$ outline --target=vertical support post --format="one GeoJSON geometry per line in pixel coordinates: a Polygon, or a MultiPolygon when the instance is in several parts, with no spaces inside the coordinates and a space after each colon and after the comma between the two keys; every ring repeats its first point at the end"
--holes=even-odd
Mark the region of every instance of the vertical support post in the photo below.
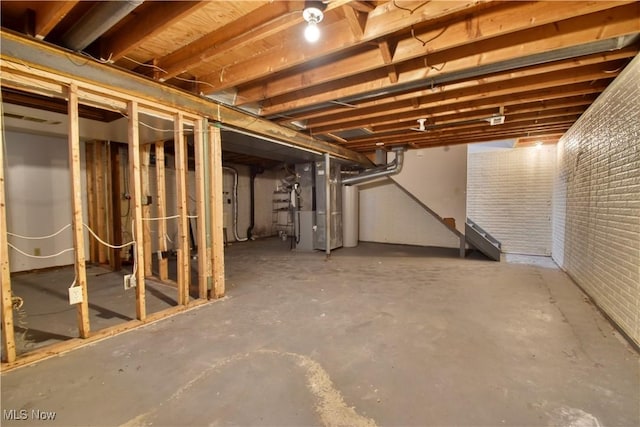
{"type": "Polygon", "coordinates": [[[331,250],[331,192],[330,169],[330,157],[329,153],[324,153],[325,163],[325,243],[325,247],[326,257],[329,258],[331,250]]]}
{"type": "Polygon", "coordinates": [[[146,316],[144,254],[144,237],[141,200],[142,196],[141,171],[140,169],[141,161],[139,139],[139,130],[138,105],[136,101],[130,101],[128,104],[128,144],[131,198],[133,217],[133,228],[132,233],[136,243],[134,248],[136,289],[136,311],[137,319],[141,320],[145,320],[146,316]]]}
{"type": "Polygon", "coordinates": [[[465,258],[466,256],[466,240],[465,235],[460,234],[460,241],[459,254],[460,258],[465,258]]]}
{"type": "Polygon", "coordinates": [[[204,156],[204,133],[206,130],[204,127],[204,120],[201,118],[195,122],[194,136],[195,167],[196,179],[197,224],[198,271],[198,281],[199,299],[207,299],[207,283],[208,279],[211,275],[210,268],[211,264],[207,256],[207,246],[206,207],[205,178],[205,173],[206,163],[204,156]]]}
{"type": "Polygon", "coordinates": [[[88,306],[88,299],[83,228],[82,205],[81,170],[80,161],[79,112],[78,104],[77,87],[74,83],[68,87],[68,108],[69,130],[68,140],[69,162],[71,181],[72,221],[73,237],[73,243],[75,250],[75,264],[76,286],[80,286],[82,290],[82,302],[77,304],[77,317],[80,338],[87,338],[90,333],[90,326],[88,306]]]}
{"type": "Polygon", "coordinates": [[[178,248],[177,271],[178,295],[178,301],[180,305],[186,305],[189,300],[190,276],[190,255],[188,213],[187,194],[187,177],[186,175],[187,157],[184,134],[183,132],[184,122],[183,114],[179,112],[175,116],[174,124],[175,164],[178,211],[178,248]]]}
{"type": "MultiPolygon", "coordinates": [[[[96,207],[97,203],[96,199],[95,178],[95,157],[94,155],[96,142],[87,142],[85,146],[86,160],[86,171],[87,193],[88,221],[87,221],[92,230],[96,230],[97,226],[97,211],[96,207]]],[[[89,240],[89,259],[94,262],[97,262],[98,258],[98,248],[100,244],[97,240],[92,237],[89,240]]]]}
{"type": "MultiPolygon", "coordinates": [[[[151,217],[151,204],[147,202],[150,195],[149,186],[150,154],[151,152],[151,147],[148,143],[140,147],[141,155],[141,163],[140,167],[141,177],[141,194],[142,212],[143,218],[147,218],[151,217]]],[[[144,241],[144,272],[146,278],[152,276],[151,232],[151,226],[150,221],[142,221],[144,241]]]]}
{"type": "MultiPolygon", "coordinates": [[[[119,147],[117,143],[110,143],[110,166],[111,208],[110,212],[111,220],[111,240],[114,246],[122,245],[122,228],[121,187],[121,157],[119,147]]],[[[121,249],[110,249],[110,265],[113,271],[120,271],[122,263],[120,253],[121,249]]]]}
{"type": "MultiPolygon", "coordinates": [[[[105,187],[105,181],[104,177],[107,158],[105,154],[106,145],[102,140],[94,144],[95,149],[94,154],[96,200],[96,218],[97,220],[95,232],[103,240],[108,241],[106,222],[106,201],[107,193],[105,187]]],[[[108,248],[102,244],[98,244],[98,263],[105,264],[108,258],[107,253],[108,248]]]]}
{"type": "Polygon", "coordinates": [[[210,155],[211,199],[210,204],[211,208],[212,257],[213,279],[213,288],[211,292],[211,298],[220,298],[224,296],[225,292],[224,240],[223,231],[223,180],[221,138],[220,129],[211,125],[210,130],[210,155]]]}
{"type": "MultiPolygon", "coordinates": [[[[4,121],[0,119],[0,275],[1,297],[2,344],[4,349],[2,360],[6,362],[13,362],[16,358],[15,335],[13,317],[12,294],[10,272],[7,227],[4,167],[5,163],[4,157],[6,142],[4,138],[5,134],[3,126],[4,121]]],[[[2,117],[2,104],[0,101],[0,117],[2,117]]]]}
{"type": "Polygon", "coordinates": [[[166,203],[166,189],[165,166],[165,159],[164,142],[160,141],[155,144],[156,170],[157,193],[156,195],[157,217],[162,218],[157,221],[157,232],[159,257],[158,261],[159,265],[159,279],[165,281],[168,279],[168,260],[165,255],[167,248],[166,235],[167,237],[167,222],[165,218],[167,216],[166,203]]]}

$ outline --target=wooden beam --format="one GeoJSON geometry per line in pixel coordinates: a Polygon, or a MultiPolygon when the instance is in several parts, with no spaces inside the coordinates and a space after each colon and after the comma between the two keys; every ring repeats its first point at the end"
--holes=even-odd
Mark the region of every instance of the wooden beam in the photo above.
{"type": "MultiPolygon", "coordinates": [[[[3,350],[2,361],[10,363],[16,359],[15,332],[14,333],[13,310],[9,256],[7,221],[6,213],[5,164],[6,141],[5,137],[4,120],[0,120],[0,275],[1,297],[2,345],[3,350]]],[[[2,117],[3,111],[3,105],[0,101],[0,117],[2,117]]]]}
{"type": "Polygon", "coordinates": [[[159,312],[153,313],[146,317],[145,321],[133,320],[110,327],[102,329],[91,334],[91,336],[85,339],[80,339],[74,338],[43,347],[22,355],[11,363],[2,363],[1,370],[3,374],[11,370],[50,358],[83,347],[137,328],[146,325],[148,325],[184,312],[200,307],[209,302],[205,300],[192,301],[188,306],[177,306],[168,308],[159,312]]]}
{"type": "Polygon", "coordinates": [[[36,3],[38,7],[36,11],[35,30],[35,37],[41,40],[45,38],[57,25],[75,6],[79,2],[76,0],[71,1],[45,1],[36,3]]]}
{"type": "MultiPolygon", "coordinates": [[[[250,132],[257,136],[284,142],[294,146],[318,152],[328,152],[334,157],[351,161],[364,165],[370,165],[370,161],[363,155],[323,141],[315,139],[304,134],[211,101],[195,95],[133,75],[129,72],[87,60],[83,56],[31,40],[15,34],[0,30],[2,48],[0,54],[3,76],[3,85],[10,84],[17,85],[23,90],[41,93],[48,82],[54,92],[62,82],[79,82],[92,87],[94,92],[108,93],[113,103],[122,99],[136,99],[156,108],[164,106],[202,117],[250,132]],[[7,72],[16,69],[21,70],[20,74],[7,72]]],[[[44,90],[48,95],[50,90],[44,90]]]]}
{"type": "Polygon", "coordinates": [[[347,5],[343,6],[342,10],[351,30],[354,37],[358,40],[362,38],[364,34],[368,17],[368,13],[363,12],[355,9],[347,5]]]}
{"type": "Polygon", "coordinates": [[[68,141],[71,199],[73,241],[75,260],[75,286],[79,286],[82,291],[82,301],[77,304],[77,318],[80,338],[87,338],[90,333],[90,324],[88,306],[88,298],[85,256],[82,204],[81,166],[77,86],[71,84],[68,89],[68,109],[69,131],[68,141]]]}
{"type": "Polygon", "coordinates": [[[133,216],[133,227],[132,234],[135,242],[134,251],[134,264],[136,268],[134,273],[136,281],[136,315],[138,320],[144,320],[146,316],[145,283],[145,267],[143,218],[142,201],[141,162],[139,132],[139,125],[138,104],[134,101],[130,101],[128,107],[128,140],[129,184],[131,192],[131,209],[133,216]]]}
{"type": "MultiPolygon", "coordinates": [[[[112,239],[111,241],[114,246],[118,246],[122,244],[122,227],[121,184],[121,156],[118,143],[112,143],[109,145],[110,151],[110,179],[109,181],[111,192],[110,218],[111,230],[110,234],[112,239]]],[[[120,271],[122,266],[121,253],[121,249],[110,249],[110,266],[113,271],[120,271]]]]}
{"type": "Polygon", "coordinates": [[[113,61],[117,61],[129,52],[142,44],[148,39],[161,32],[170,26],[196,11],[208,3],[205,1],[179,1],[175,2],[161,1],[159,2],[152,2],[143,5],[137,9],[134,18],[125,23],[125,26],[102,42],[101,49],[103,59],[109,58],[113,61]]]}
{"type": "MultiPolygon", "coordinates": [[[[547,13],[559,4],[566,8],[565,2],[535,3],[540,15],[546,9],[542,22],[550,22],[539,27],[540,21],[535,21],[535,27],[529,20],[529,15],[523,14],[521,18],[508,23],[501,18],[494,22],[499,24],[488,33],[482,32],[469,38],[467,26],[461,24],[454,37],[449,37],[453,27],[448,27],[446,32],[429,44],[430,48],[426,57],[424,48],[416,49],[421,45],[411,38],[400,41],[394,55],[394,61],[401,73],[399,82],[403,83],[454,72],[522,57],[523,51],[531,54],[569,47],[640,31],[640,23],[632,17],[640,13],[640,4],[636,3],[562,21],[561,25],[555,22],[557,16],[547,13]],[[493,38],[487,38],[491,32],[496,33],[493,38]]],[[[301,107],[383,88],[388,85],[386,68],[375,49],[371,49],[299,73],[273,78],[263,85],[252,85],[248,90],[239,90],[238,97],[244,104],[268,100],[261,112],[265,115],[277,114],[301,107]],[[306,97],[302,100],[291,94],[303,89],[306,97]]],[[[522,2],[507,2],[505,7],[512,7],[531,4],[522,2]]],[[[606,7],[606,2],[589,3],[596,8],[606,7]]]]}
{"type": "MultiPolygon", "coordinates": [[[[145,144],[140,147],[140,156],[141,162],[140,166],[141,180],[141,192],[142,214],[143,218],[151,218],[151,203],[149,199],[151,196],[149,184],[151,144],[145,144]]],[[[150,277],[153,275],[152,268],[152,256],[151,227],[150,221],[146,220],[142,222],[143,227],[144,253],[144,273],[145,277],[150,277]]]]}
{"type": "Polygon", "coordinates": [[[267,4],[246,15],[241,19],[212,32],[158,60],[156,65],[167,72],[162,75],[164,81],[196,66],[203,60],[209,59],[215,56],[251,43],[257,39],[261,39],[270,35],[284,30],[298,24],[303,21],[301,14],[295,17],[289,16],[289,3],[282,1],[267,4]]]}
{"type": "MultiPolygon", "coordinates": [[[[278,46],[252,58],[222,67],[207,74],[198,76],[198,80],[206,82],[205,93],[211,93],[243,84],[258,78],[266,78],[280,71],[303,64],[308,61],[331,55],[365,42],[379,39],[387,35],[403,30],[416,24],[436,19],[476,7],[484,7],[473,1],[461,1],[456,3],[442,2],[429,2],[420,9],[421,13],[409,14],[405,11],[395,8],[383,8],[377,13],[379,8],[369,14],[365,34],[361,37],[355,37],[351,31],[349,24],[346,20],[339,20],[327,25],[323,25],[323,32],[326,36],[317,42],[312,53],[306,48],[305,42],[293,37],[278,46]]],[[[336,7],[341,1],[332,1],[328,7],[336,7]]]]}
{"type": "Polygon", "coordinates": [[[167,249],[167,220],[165,219],[167,215],[166,200],[165,156],[164,142],[160,141],[155,144],[156,170],[156,176],[157,190],[156,199],[157,215],[160,219],[156,221],[157,223],[157,233],[159,276],[160,280],[164,281],[168,280],[168,259],[166,255],[167,249]]]}
{"type": "Polygon", "coordinates": [[[212,231],[212,264],[214,280],[213,288],[211,292],[211,297],[215,299],[223,297],[225,293],[224,241],[223,228],[223,182],[222,159],[221,136],[219,127],[209,126],[210,156],[211,197],[212,231]]]}
{"type": "MultiPolygon", "coordinates": [[[[97,230],[97,205],[95,183],[95,142],[87,142],[85,145],[85,155],[86,173],[87,191],[88,225],[93,230],[97,230]]],[[[92,236],[89,237],[89,259],[93,262],[97,262],[98,258],[98,248],[101,244],[92,236]]]]}
{"type": "Polygon", "coordinates": [[[187,154],[186,141],[184,137],[184,117],[182,113],[178,113],[174,118],[174,139],[176,191],[177,195],[176,199],[177,203],[178,221],[177,275],[178,293],[178,303],[185,306],[189,301],[190,277],[190,255],[189,232],[187,181],[187,154]]]}
{"type": "Polygon", "coordinates": [[[367,1],[361,1],[356,0],[349,2],[347,5],[352,8],[358,11],[368,13],[372,12],[376,7],[376,6],[371,3],[367,1]]]}
{"type": "MultiPolygon", "coordinates": [[[[107,216],[106,202],[108,195],[106,185],[105,175],[108,165],[106,153],[107,147],[105,141],[96,141],[94,144],[95,183],[96,197],[96,219],[97,219],[95,232],[102,240],[109,241],[108,237],[107,224],[106,220],[107,216]]],[[[100,243],[98,246],[98,263],[105,264],[108,260],[108,248],[100,243]]]]}
{"type": "Polygon", "coordinates": [[[325,130],[332,132],[339,128],[339,124],[345,122],[353,122],[355,118],[365,117],[369,123],[376,123],[376,116],[388,115],[390,111],[406,111],[414,108],[413,103],[415,99],[420,107],[443,105],[467,100],[472,101],[489,96],[512,95],[521,92],[531,91],[539,89],[559,88],[568,85],[611,77],[611,73],[601,64],[594,64],[569,70],[562,70],[532,75],[501,81],[496,81],[485,84],[472,85],[450,90],[446,87],[433,93],[412,99],[403,99],[384,103],[380,103],[367,107],[359,107],[355,113],[349,110],[327,115],[317,118],[308,120],[307,127],[317,133],[321,133],[325,130]]]}
{"type": "Polygon", "coordinates": [[[207,295],[208,280],[211,276],[210,267],[211,263],[207,256],[207,227],[206,222],[207,204],[205,188],[205,168],[209,165],[204,156],[204,142],[205,144],[204,132],[208,131],[204,127],[204,119],[196,120],[194,132],[194,142],[196,185],[197,223],[198,272],[198,280],[199,298],[206,299],[207,295]]]}
{"type": "MultiPolygon", "coordinates": [[[[337,125],[338,130],[358,128],[364,126],[368,126],[375,131],[378,126],[369,126],[373,123],[379,123],[381,127],[390,122],[437,116],[455,111],[465,111],[477,109],[484,109],[492,107],[497,110],[501,106],[505,107],[534,102],[548,103],[567,98],[587,96],[587,99],[593,100],[594,94],[598,94],[606,88],[611,79],[603,79],[596,82],[583,82],[552,89],[543,89],[493,96],[488,93],[487,97],[469,101],[455,102],[449,104],[443,103],[439,105],[428,105],[421,108],[417,105],[411,104],[413,108],[395,111],[390,110],[388,115],[384,116],[357,118],[349,122],[337,125]]],[[[319,128],[324,135],[328,130],[319,128]]]]}

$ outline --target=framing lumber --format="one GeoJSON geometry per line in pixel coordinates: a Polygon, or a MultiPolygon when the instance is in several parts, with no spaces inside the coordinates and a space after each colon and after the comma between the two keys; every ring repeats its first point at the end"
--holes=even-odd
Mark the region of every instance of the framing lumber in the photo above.
{"type": "MultiPolygon", "coordinates": [[[[114,246],[122,245],[122,222],[121,218],[122,214],[121,201],[121,157],[118,143],[112,143],[109,145],[110,153],[110,177],[109,182],[111,198],[110,215],[111,230],[110,234],[112,239],[111,242],[114,246]]],[[[112,248],[110,250],[110,266],[113,271],[120,271],[122,267],[121,250],[112,248]]]]}
{"type": "Polygon", "coordinates": [[[178,290],[178,303],[185,306],[189,301],[190,275],[190,254],[189,231],[187,180],[187,152],[186,141],[184,137],[184,115],[179,112],[174,116],[174,141],[175,163],[176,193],[178,220],[177,276],[178,290]]]}
{"type": "Polygon", "coordinates": [[[77,315],[79,334],[80,338],[87,338],[90,333],[90,324],[88,306],[88,299],[84,239],[82,201],[81,169],[79,123],[77,85],[71,84],[68,89],[68,105],[69,135],[68,139],[69,163],[71,181],[70,186],[71,190],[73,243],[75,259],[75,286],[80,286],[82,290],[82,301],[77,304],[77,315]]]}
{"type": "MultiPolygon", "coordinates": [[[[89,227],[94,231],[97,227],[96,202],[95,177],[95,142],[87,142],[85,145],[87,194],[88,222],[89,227]]],[[[96,263],[98,259],[98,248],[100,244],[92,235],[89,240],[89,260],[96,263]]]]}
{"type": "Polygon", "coordinates": [[[152,2],[153,7],[146,7],[146,13],[138,15],[138,18],[127,24],[126,31],[119,31],[109,37],[106,41],[100,48],[104,58],[110,58],[115,61],[121,58],[129,52],[144,43],[145,40],[160,32],[186,16],[207,4],[207,1],[189,1],[167,2],[152,2]]]}
{"type": "Polygon", "coordinates": [[[207,291],[208,279],[211,275],[210,267],[211,263],[207,256],[207,241],[206,208],[205,175],[206,177],[205,169],[208,165],[204,156],[204,142],[205,144],[204,132],[206,132],[203,119],[200,119],[195,122],[194,132],[195,171],[196,179],[197,229],[198,269],[198,292],[199,298],[203,299],[207,299],[207,291]]]}
{"type": "Polygon", "coordinates": [[[168,260],[166,256],[167,248],[166,235],[167,237],[166,202],[166,189],[165,166],[165,159],[164,142],[160,141],[155,143],[156,171],[156,176],[157,190],[156,199],[157,215],[160,219],[156,221],[157,224],[159,279],[163,281],[168,280],[168,260]]]}
{"type": "MultiPolygon", "coordinates": [[[[108,103],[102,103],[102,108],[113,109],[117,99],[136,99],[149,105],[160,105],[197,116],[220,122],[226,125],[251,132],[257,136],[280,141],[304,149],[320,153],[329,153],[334,157],[367,166],[372,164],[365,155],[322,141],[288,128],[186,92],[182,90],[173,88],[107,65],[90,60],[83,56],[48,45],[2,30],[0,32],[2,48],[0,55],[3,72],[3,84],[16,85],[25,90],[39,93],[43,92],[43,81],[49,82],[54,92],[57,86],[73,81],[96,92],[111,95],[108,103]],[[21,74],[13,73],[5,75],[4,70],[21,70],[21,74]]],[[[82,93],[83,98],[89,98],[91,93],[82,93]]]]}
{"type": "Polygon", "coordinates": [[[186,306],[176,306],[148,315],[144,321],[138,320],[133,320],[94,332],[90,336],[85,339],[81,339],[75,338],[45,347],[37,349],[31,352],[23,354],[20,358],[10,363],[2,363],[1,369],[3,373],[47,359],[87,345],[92,344],[130,330],[157,322],[173,316],[180,313],[200,307],[210,302],[206,300],[196,300],[191,302],[186,306]]]}
{"type": "Polygon", "coordinates": [[[211,297],[215,299],[223,297],[225,293],[224,245],[223,226],[223,181],[222,158],[221,135],[219,127],[209,126],[210,156],[211,198],[210,202],[212,219],[212,249],[211,253],[212,257],[213,279],[213,288],[211,292],[211,297]]]}
{"type": "MultiPolygon", "coordinates": [[[[147,202],[150,196],[149,181],[151,145],[145,144],[140,147],[141,155],[141,163],[140,167],[141,177],[141,190],[142,212],[143,218],[151,218],[151,204],[147,202]]],[[[151,226],[150,221],[143,221],[144,251],[144,271],[145,277],[149,277],[153,275],[152,268],[152,257],[151,226]]]]}
{"type": "MultiPolygon", "coordinates": [[[[4,120],[0,120],[0,275],[1,297],[2,342],[4,351],[2,357],[3,361],[11,363],[16,359],[15,334],[14,327],[11,283],[9,257],[6,210],[6,205],[4,169],[5,161],[4,157],[6,141],[5,142],[4,120]]],[[[0,101],[0,117],[3,113],[2,104],[0,101]]]]}
{"type": "MultiPolygon", "coordinates": [[[[105,187],[105,181],[104,177],[107,164],[107,159],[106,152],[107,146],[104,141],[96,141],[94,144],[95,151],[94,152],[95,177],[96,203],[96,226],[95,233],[102,239],[108,241],[108,236],[106,220],[106,200],[108,192],[105,187]]],[[[108,248],[100,243],[98,246],[98,263],[105,264],[108,260],[108,248]]]]}
{"type": "Polygon", "coordinates": [[[134,250],[134,257],[136,288],[136,315],[138,320],[144,320],[146,316],[145,285],[145,271],[144,240],[142,200],[141,165],[140,145],[139,136],[139,127],[138,104],[134,101],[130,101],[128,107],[128,158],[130,177],[131,200],[134,226],[132,232],[135,241],[134,250]]]}
{"type": "Polygon", "coordinates": [[[36,10],[35,23],[35,32],[34,36],[38,39],[42,40],[48,35],[50,31],[54,29],[57,24],[69,13],[78,2],[78,0],[72,1],[49,1],[37,2],[38,9],[36,10]]]}

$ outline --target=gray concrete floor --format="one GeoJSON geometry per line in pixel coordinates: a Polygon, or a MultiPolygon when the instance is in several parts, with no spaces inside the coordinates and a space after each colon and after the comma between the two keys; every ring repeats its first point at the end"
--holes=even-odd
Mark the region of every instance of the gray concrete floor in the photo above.
{"type": "MultiPolygon", "coordinates": [[[[77,311],[76,306],[69,305],[68,289],[75,277],[73,266],[68,266],[40,271],[15,274],[11,277],[13,294],[23,299],[23,307],[13,313],[15,317],[16,350],[19,355],[42,347],[73,338],[78,336],[77,311]]],[[[87,279],[89,299],[90,330],[95,331],[126,322],[136,318],[135,289],[125,291],[123,287],[123,277],[128,271],[114,272],[97,265],[87,265],[87,279]]],[[[146,295],[148,312],[153,313],[176,305],[177,289],[150,279],[146,281],[147,287],[146,295]]]]}
{"type": "Polygon", "coordinates": [[[547,426],[640,426],[639,357],[565,275],[546,260],[494,263],[475,256],[461,261],[454,251],[363,243],[357,248],[336,250],[328,262],[322,253],[290,253],[288,243],[270,239],[226,247],[227,298],[46,361],[1,375],[3,425],[310,425],[347,426],[400,425],[547,426]],[[40,422],[32,418],[32,410],[56,412],[55,421],[40,422]],[[29,422],[7,420],[7,410],[24,410],[29,422]]]}

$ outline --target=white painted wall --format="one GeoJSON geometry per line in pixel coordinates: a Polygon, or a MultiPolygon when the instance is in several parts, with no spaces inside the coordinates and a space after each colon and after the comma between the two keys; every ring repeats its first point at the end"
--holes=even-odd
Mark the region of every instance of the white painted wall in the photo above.
{"type": "Polygon", "coordinates": [[[393,183],[389,179],[368,184],[360,185],[360,200],[359,207],[360,211],[359,236],[360,241],[456,248],[459,247],[459,238],[448,230],[435,218],[393,183]]]}
{"type": "MultiPolygon", "coordinates": [[[[71,223],[72,215],[71,204],[70,175],[68,163],[68,144],[67,139],[6,131],[4,136],[7,150],[5,176],[7,223],[8,232],[24,236],[35,237],[51,235],[71,223]]],[[[9,242],[29,255],[35,255],[38,250],[42,256],[51,255],[73,247],[71,227],[56,236],[48,239],[36,240],[27,240],[9,235],[9,242]]],[[[27,257],[10,248],[10,271],[15,272],[74,264],[74,252],[68,252],[54,258],[46,259],[36,259],[27,257]]],[[[86,196],[86,184],[84,144],[80,143],[81,155],[83,207],[85,222],[87,217],[86,196]]],[[[88,250],[88,234],[85,230],[85,249],[88,250]]]]}
{"type": "Polygon", "coordinates": [[[553,258],[634,341],[640,345],[640,119],[640,55],[636,57],[609,86],[561,139],[558,152],[558,173],[555,181],[553,235],[553,258]]]}
{"type": "Polygon", "coordinates": [[[467,201],[468,217],[502,243],[502,251],[508,253],[550,256],[551,252],[551,227],[553,180],[555,168],[556,145],[547,146],[485,150],[477,152],[470,151],[468,159],[468,188],[467,201]]]}
{"type": "MultiPolygon", "coordinates": [[[[459,238],[425,210],[394,183],[387,179],[360,185],[360,240],[378,242],[459,248],[459,238]]],[[[456,228],[463,232],[466,219],[466,198],[467,148],[466,145],[445,147],[406,151],[403,170],[392,178],[442,217],[453,217],[456,221],[456,228]]]]}
{"type": "Polygon", "coordinates": [[[413,150],[405,152],[405,162],[401,173],[392,178],[426,205],[442,217],[451,217],[455,219],[458,231],[464,233],[466,218],[467,154],[467,144],[461,145],[413,150]]]}

